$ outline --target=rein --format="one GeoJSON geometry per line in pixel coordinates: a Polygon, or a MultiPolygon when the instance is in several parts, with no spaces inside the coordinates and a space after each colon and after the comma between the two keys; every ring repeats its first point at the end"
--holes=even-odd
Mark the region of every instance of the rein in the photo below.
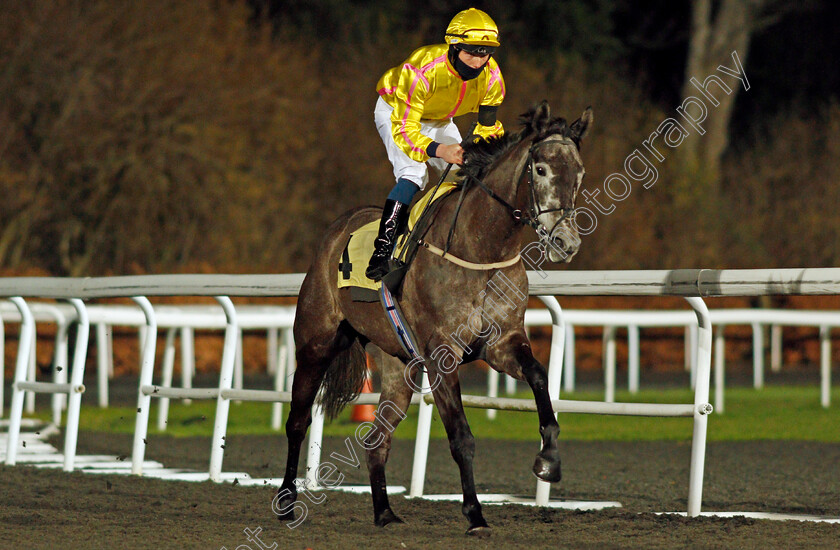
{"type": "Polygon", "coordinates": [[[534,153],[539,147],[548,143],[558,142],[569,145],[577,145],[571,140],[564,137],[558,140],[545,139],[532,144],[529,148],[527,160],[517,179],[517,190],[519,183],[524,179],[526,171],[528,176],[529,198],[528,210],[524,213],[510,204],[491,189],[479,178],[472,176],[467,176],[468,180],[474,182],[482,191],[505,207],[517,223],[530,226],[539,233],[551,234],[558,224],[567,219],[574,217],[574,208],[562,208],[542,209],[536,199],[533,176],[534,168],[534,153]],[[544,213],[561,212],[561,216],[549,231],[537,219],[544,213]]]}
{"type": "Polygon", "coordinates": [[[558,142],[562,144],[578,146],[575,142],[565,137],[558,139],[549,139],[554,136],[549,136],[543,140],[533,143],[529,148],[526,162],[517,178],[517,191],[527,171],[529,194],[529,201],[526,213],[513,206],[487,186],[480,178],[470,175],[466,176],[448,235],[444,249],[439,248],[425,241],[421,235],[416,241],[418,245],[446,260],[468,269],[475,270],[485,270],[498,269],[511,266],[519,262],[522,257],[518,254],[510,259],[500,262],[481,264],[467,261],[450,254],[449,250],[460,210],[467,188],[471,182],[476,184],[480,189],[507,209],[511,216],[518,224],[527,225],[535,229],[539,235],[550,236],[558,225],[567,219],[574,218],[575,208],[559,208],[543,209],[537,201],[534,186],[534,152],[543,145],[558,142]],[[544,227],[539,221],[539,216],[552,212],[562,212],[561,216],[555,223],[550,230],[544,227]]]}

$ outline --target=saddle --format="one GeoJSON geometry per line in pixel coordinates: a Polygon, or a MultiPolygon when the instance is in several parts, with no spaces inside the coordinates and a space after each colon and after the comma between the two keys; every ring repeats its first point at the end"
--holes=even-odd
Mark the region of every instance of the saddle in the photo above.
{"type": "Polygon", "coordinates": [[[374,244],[378,231],[379,219],[374,220],[352,232],[344,248],[338,267],[337,288],[349,288],[352,301],[371,302],[380,301],[379,293],[383,280],[391,293],[397,293],[406,272],[415,257],[418,248],[417,239],[407,240],[408,234],[414,231],[415,235],[424,235],[443,203],[443,198],[455,190],[460,189],[461,183],[443,182],[432,191],[428,192],[417,201],[410,211],[406,230],[397,239],[389,273],[380,281],[376,282],[366,277],[365,270],[374,249],[374,244]]]}

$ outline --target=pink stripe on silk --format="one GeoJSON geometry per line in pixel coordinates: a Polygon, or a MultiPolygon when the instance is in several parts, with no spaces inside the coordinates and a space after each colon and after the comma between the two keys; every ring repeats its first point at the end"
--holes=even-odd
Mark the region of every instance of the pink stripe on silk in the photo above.
{"type": "Polygon", "coordinates": [[[506,92],[504,86],[501,76],[500,70],[497,66],[497,68],[491,70],[491,77],[488,82],[487,91],[491,89],[494,83],[498,81],[501,89],[502,95],[504,97],[506,92]]]}
{"type": "Polygon", "coordinates": [[[451,112],[447,116],[448,119],[454,117],[464,98],[467,85],[467,81],[463,81],[461,87],[458,99],[455,106],[451,112]]]}
{"type": "MultiPolygon", "coordinates": [[[[407,63],[403,67],[412,71],[416,74],[416,78],[420,78],[425,84],[428,89],[429,83],[424,74],[425,70],[428,65],[422,69],[419,69],[407,63]]],[[[415,82],[416,84],[416,79],[415,82]]]]}
{"type": "MultiPolygon", "coordinates": [[[[407,63],[402,67],[415,73],[415,77],[410,87],[407,100],[407,108],[402,120],[402,124],[400,129],[400,133],[413,151],[426,153],[424,149],[417,147],[409,137],[405,129],[409,113],[411,109],[411,100],[419,79],[425,84],[427,91],[430,86],[429,81],[424,74],[446,60],[446,53],[430,62],[419,69],[407,63]]],[[[456,111],[460,104],[464,94],[464,88],[462,88],[461,95],[455,109],[456,111]]],[[[394,88],[389,91],[393,92],[394,88]]]]}
{"type": "Polygon", "coordinates": [[[417,78],[415,78],[409,90],[407,107],[403,117],[400,132],[404,139],[410,146],[413,151],[420,152],[424,152],[422,148],[417,147],[407,134],[406,129],[406,125],[409,113],[411,110],[411,100],[417,84],[417,78]]]}
{"type": "Polygon", "coordinates": [[[431,69],[438,64],[445,61],[446,57],[446,53],[434,59],[420,69],[424,73],[431,69]]]}

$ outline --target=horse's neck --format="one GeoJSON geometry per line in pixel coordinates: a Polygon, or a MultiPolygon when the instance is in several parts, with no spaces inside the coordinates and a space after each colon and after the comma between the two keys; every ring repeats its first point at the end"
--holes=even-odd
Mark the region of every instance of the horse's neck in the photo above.
{"type": "MultiPolygon", "coordinates": [[[[473,262],[490,263],[507,260],[519,253],[522,225],[513,219],[512,212],[473,183],[464,200],[458,219],[451,248],[452,253],[473,262]]],[[[520,144],[488,171],[482,181],[500,197],[517,208],[522,208],[523,190],[518,184],[523,156],[520,144]]],[[[446,224],[448,234],[449,224],[446,224]]]]}

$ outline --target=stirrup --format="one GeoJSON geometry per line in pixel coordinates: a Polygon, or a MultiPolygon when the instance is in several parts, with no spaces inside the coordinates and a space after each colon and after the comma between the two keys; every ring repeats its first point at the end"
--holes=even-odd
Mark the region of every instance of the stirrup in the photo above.
{"type": "Polygon", "coordinates": [[[390,260],[386,259],[386,260],[379,262],[375,265],[371,263],[367,268],[365,272],[365,276],[370,279],[376,282],[380,281],[390,270],[389,265],[390,260]]]}
{"type": "Polygon", "coordinates": [[[389,263],[389,270],[381,279],[382,284],[388,288],[393,294],[397,294],[403,279],[410,265],[394,258],[389,263]]]}
{"type": "MultiPolygon", "coordinates": [[[[387,279],[388,281],[392,281],[392,275],[399,271],[403,271],[401,275],[398,276],[400,281],[404,275],[406,264],[396,258],[388,256],[388,258],[374,266],[369,265],[365,273],[366,277],[376,282],[382,280],[385,284],[387,279]],[[374,272],[375,278],[368,275],[368,270],[375,270],[374,272]]],[[[393,291],[393,285],[389,282],[388,285],[393,291]]]]}

